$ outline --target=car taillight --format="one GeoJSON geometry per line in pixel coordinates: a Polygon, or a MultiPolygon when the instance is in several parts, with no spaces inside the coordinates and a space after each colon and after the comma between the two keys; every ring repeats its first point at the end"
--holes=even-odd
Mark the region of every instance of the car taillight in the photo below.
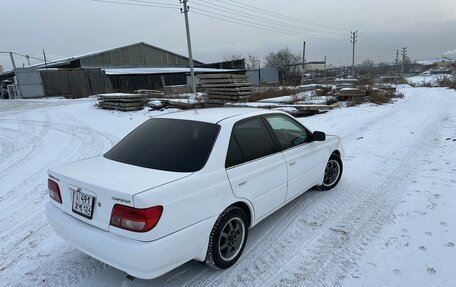
{"type": "Polygon", "coordinates": [[[59,185],[54,181],[50,179],[48,179],[48,188],[49,196],[53,199],[59,203],[62,203],[61,195],[59,185]]]}
{"type": "Polygon", "coordinates": [[[156,206],[148,208],[142,209],[135,208],[127,206],[116,204],[113,208],[111,216],[110,225],[112,225],[124,229],[137,232],[145,232],[149,231],[154,228],[157,224],[160,218],[163,211],[163,206],[156,206]]]}

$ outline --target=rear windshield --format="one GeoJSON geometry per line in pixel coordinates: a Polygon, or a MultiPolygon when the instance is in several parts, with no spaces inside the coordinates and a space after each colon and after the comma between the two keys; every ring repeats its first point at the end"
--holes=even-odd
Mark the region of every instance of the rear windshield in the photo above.
{"type": "Polygon", "coordinates": [[[220,128],[218,125],[214,124],[194,121],[171,119],[150,119],[134,130],[104,155],[105,158],[124,163],[147,168],[169,171],[180,172],[192,172],[200,170],[205,164],[208,158],[220,128]]]}

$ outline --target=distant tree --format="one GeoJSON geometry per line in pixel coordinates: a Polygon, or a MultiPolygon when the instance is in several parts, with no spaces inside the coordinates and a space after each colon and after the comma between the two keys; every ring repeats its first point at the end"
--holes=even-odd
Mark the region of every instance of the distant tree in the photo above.
{"type": "Polygon", "coordinates": [[[245,62],[246,66],[246,69],[251,70],[255,70],[259,68],[260,66],[260,60],[256,57],[250,54],[249,53],[248,57],[245,62]]]}
{"type": "Polygon", "coordinates": [[[224,59],[224,61],[230,61],[241,60],[245,58],[240,54],[234,54],[228,57],[225,56],[224,59]]]}
{"type": "Polygon", "coordinates": [[[279,74],[279,79],[282,84],[296,84],[299,82],[301,75],[299,71],[299,64],[301,61],[301,56],[292,53],[288,47],[279,50],[276,52],[270,52],[266,57],[264,67],[277,67],[279,74]]]}
{"type": "Polygon", "coordinates": [[[372,78],[374,73],[374,61],[373,61],[369,59],[364,59],[366,60],[363,60],[362,64],[355,66],[356,74],[366,76],[369,78],[372,78]]]}

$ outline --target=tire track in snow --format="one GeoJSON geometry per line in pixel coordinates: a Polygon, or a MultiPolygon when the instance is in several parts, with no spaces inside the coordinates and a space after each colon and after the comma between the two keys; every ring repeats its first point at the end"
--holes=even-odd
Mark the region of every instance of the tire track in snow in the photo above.
{"type": "MultiPolygon", "coordinates": [[[[274,260],[281,257],[280,250],[289,248],[296,239],[300,239],[296,235],[290,240],[282,238],[284,234],[291,225],[296,224],[296,220],[303,222],[311,222],[310,226],[303,225],[293,231],[298,235],[315,233],[313,223],[320,221],[327,221],[329,215],[334,215],[344,211],[347,206],[339,204],[359,200],[359,195],[374,182],[366,182],[366,178],[370,178],[371,172],[364,171],[362,174],[357,176],[344,190],[349,192],[343,192],[339,190],[328,191],[323,193],[318,191],[312,190],[308,191],[293,201],[288,204],[285,208],[290,208],[263,236],[256,241],[252,247],[245,251],[236,265],[227,270],[215,273],[213,269],[207,269],[197,275],[188,282],[185,286],[209,286],[226,285],[222,282],[227,278],[238,278],[241,282],[237,281],[232,284],[239,284],[244,281],[246,286],[250,286],[257,275],[250,271],[253,269],[259,272],[267,269],[268,261],[263,259],[265,253],[268,247],[272,246],[279,241],[279,246],[275,247],[270,256],[274,260]],[[327,197],[328,193],[332,195],[331,205],[317,211],[320,216],[315,216],[311,213],[304,213],[304,211],[317,201],[321,197],[327,197]],[[250,273],[251,276],[240,275],[241,272],[250,273]],[[292,205],[291,209],[288,205],[292,205]]],[[[362,123],[361,127],[346,134],[345,137],[351,137],[359,134],[360,131],[366,130],[371,127],[380,121],[376,118],[362,123]]],[[[394,109],[385,113],[381,118],[386,120],[387,116],[396,115],[400,110],[394,109]]],[[[342,178],[340,185],[345,184],[345,179],[342,178]]],[[[261,280],[258,285],[261,286],[261,280]]],[[[329,203],[326,199],[324,202],[329,203]]]]}
{"type": "MultiPolygon", "coordinates": [[[[396,178],[399,182],[404,174],[398,172],[404,167],[400,164],[413,164],[409,154],[392,154],[386,158],[378,157],[376,166],[381,166],[382,162],[386,163],[394,159],[398,159],[395,164],[397,168],[392,171],[383,170],[381,174],[374,169],[366,170],[348,183],[342,185],[329,193],[325,193],[325,197],[331,197],[329,201],[324,199],[325,207],[309,206],[296,216],[288,214],[294,222],[285,231],[282,236],[271,242],[277,242],[275,246],[265,242],[256,242],[263,250],[254,252],[256,256],[242,260],[230,269],[216,274],[206,274],[206,278],[199,276],[188,282],[187,286],[194,286],[201,285],[205,286],[230,285],[234,284],[244,286],[266,286],[272,284],[296,286],[310,282],[309,286],[321,284],[322,278],[331,271],[339,269],[343,271],[354,266],[347,263],[353,262],[363,253],[364,245],[368,243],[378,230],[388,219],[390,213],[381,210],[390,210],[395,204],[394,197],[397,193],[396,187],[390,182],[389,178],[396,178]],[[352,243],[347,245],[337,232],[330,229],[339,230],[337,226],[350,227],[348,230],[352,243]],[[317,229],[311,224],[298,224],[301,218],[311,218],[310,223],[315,222],[319,225],[317,229]],[[277,278],[296,278],[296,281],[284,282],[276,282],[277,278]],[[365,228],[369,227],[366,231],[361,228],[357,228],[350,222],[355,222],[365,228]],[[304,266],[303,270],[295,269],[295,265],[304,266]],[[380,182],[381,184],[376,190],[371,188],[380,182]],[[391,191],[383,194],[384,188],[391,191]],[[367,211],[368,215],[364,219],[363,215],[367,211]],[[387,206],[378,205],[380,201],[387,206]]],[[[429,121],[421,139],[428,139],[434,126],[429,121]]],[[[384,117],[372,126],[381,125],[389,121],[394,122],[394,119],[384,117]]],[[[412,144],[411,155],[416,151],[412,144]]],[[[268,233],[275,231],[273,226],[268,233]]],[[[412,171],[407,176],[414,176],[412,171]]]]}
{"type": "MultiPolygon", "coordinates": [[[[73,138],[63,151],[56,155],[53,160],[27,178],[22,181],[8,193],[8,197],[13,200],[4,203],[0,201],[0,208],[7,208],[6,205],[27,203],[37,210],[23,215],[20,210],[7,214],[3,214],[0,218],[0,224],[9,225],[8,232],[0,232],[0,239],[4,242],[0,251],[0,258],[8,258],[8,261],[0,265],[0,269],[3,273],[26,257],[30,260],[34,260],[30,254],[34,254],[33,249],[43,240],[49,236],[55,236],[44,217],[43,208],[47,198],[46,173],[48,167],[62,164],[68,162],[97,155],[113,145],[116,140],[113,136],[97,132],[88,126],[61,124],[51,124],[30,120],[0,120],[0,122],[12,123],[17,122],[26,126],[46,128],[70,135],[73,138]],[[8,234],[17,234],[16,239],[20,236],[20,240],[8,240],[8,234]],[[10,218],[20,222],[21,224],[12,223],[10,218]],[[23,191],[33,185],[31,190],[23,191]]],[[[83,271],[88,275],[105,266],[103,264],[87,256],[74,249],[69,249],[70,258],[76,261],[80,260],[87,261],[87,265],[81,265],[73,262],[76,271],[83,271]]],[[[59,256],[55,261],[49,262],[49,265],[54,265],[56,272],[60,269],[59,256]]],[[[70,283],[80,277],[76,275],[72,277],[65,276],[64,282],[70,283]]],[[[39,142],[43,142],[43,137],[34,137],[39,142]]],[[[65,119],[74,122],[67,114],[65,119]]],[[[40,256],[40,254],[35,254],[35,259],[40,256]]],[[[62,282],[61,278],[54,283],[62,282]]],[[[21,162],[29,159],[25,157],[21,162]]]]}
{"type": "MultiPolygon", "coordinates": [[[[15,158],[12,163],[0,166],[0,180],[1,180],[11,174],[18,172],[17,170],[21,168],[25,163],[38,156],[39,156],[45,147],[41,139],[49,132],[50,126],[49,128],[50,115],[47,113],[44,114],[45,118],[43,123],[44,124],[40,126],[41,130],[38,135],[35,135],[35,126],[31,126],[31,130],[27,129],[28,125],[21,124],[19,130],[10,129],[2,128],[7,135],[10,134],[8,144],[13,146],[15,150],[19,143],[19,149],[27,149],[28,151],[19,159],[15,158]],[[21,137],[25,140],[21,141],[17,141],[17,137],[21,137]]],[[[20,123],[25,120],[19,118],[15,120],[15,122],[20,123]]],[[[2,121],[0,118],[0,124],[2,121]]]]}
{"type": "MultiPolygon", "coordinates": [[[[323,280],[326,285],[337,285],[342,278],[346,275],[346,271],[353,269],[357,261],[364,252],[365,247],[391,217],[394,208],[401,194],[397,192],[406,187],[404,180],[413,178],[417,171],[416,163],[413,159],[414,152],[409,152],[397,166],[380,184],[369,191],[369,196],[350,208],[349,212],[327,227],[336,233],[321,238],[312,245],[312,252],[319,255],[308,258],[305,251],[294,256],[275,273],[288,280],[276,280],[278,276],[271,276],[264,285],[290,286],[304,281],[307,286],[321,285],[323,280]],[[288,279],[295,277],[296,281],[288,279]],[[328,250],[334,251],[329,254],[328,250]],[[339,270],[335,274],[334,270],[339,270]]],[[[426,145],[421,144],[416,147],[421,148],[426,145]]]]}

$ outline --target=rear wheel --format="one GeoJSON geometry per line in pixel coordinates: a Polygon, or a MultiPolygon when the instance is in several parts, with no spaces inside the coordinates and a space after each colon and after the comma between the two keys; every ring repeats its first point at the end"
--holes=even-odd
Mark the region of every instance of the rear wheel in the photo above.
{"type": "Polygon", "coordinates": [[[248,221],[246,213],[241,209],[237,207],[231,206],[224,211],[219,217],[214,225],[210,235],[208,249],[206,259],[206,264],[217,269],[225,269],[230,267],[238,260],[241,255],[246,243],[248,234],[248,221]]]}
{"type": "Polygon", "coordinates": [[[343,167],[342,162],[340,158],[341,157],[336,154],[332,154],[329,159],[326,166],[325,171],[323,182],[321,186],[319,188],[322,190],[329,190],[335,187],[338,183],[339,182],[342,175],[343,167]]]}

